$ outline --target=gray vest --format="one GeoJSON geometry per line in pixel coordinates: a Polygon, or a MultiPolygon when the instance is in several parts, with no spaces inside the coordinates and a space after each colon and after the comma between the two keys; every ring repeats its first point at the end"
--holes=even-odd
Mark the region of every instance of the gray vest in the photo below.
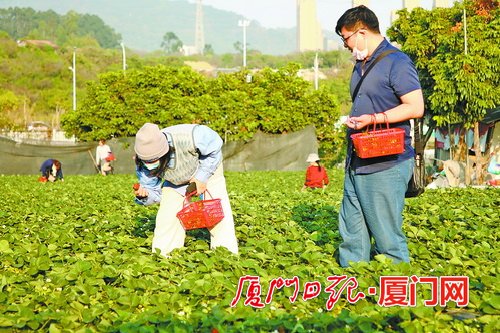
{"type": "Polygon", "coordinates": [[[169,164],[163,175],[164,179],[176,185],[180,185],[187,184],[191,178],[195,175],[199,165],[199,152],[194,144],[193,132],[195,127],[199,125],[184,124],[186,125],[177,125],[169,127],[164,130],[165,133],[170,136],[174,150],[171,155],[171,159],[169,164]]]}

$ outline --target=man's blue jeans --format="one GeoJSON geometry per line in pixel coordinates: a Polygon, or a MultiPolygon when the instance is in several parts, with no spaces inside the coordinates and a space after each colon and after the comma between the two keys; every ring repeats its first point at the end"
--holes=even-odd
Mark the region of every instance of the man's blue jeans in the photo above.
{"type": "Polygon", "coordinates": [[[363,174],[357,175],[351,169],[345,174],[343,199],[339,215],[339,230],[343,241],[340,245],[339,250],[340,265],[344,267],[349,266],[349,262],[370,261],[371,237],[375,240],[375,254],[383,254],[395,262],[409,262],[409,254],[405,236],[402,231],[402,213],[405,202],[405,193],[408,182],[412,175],[414,162],[412,158],[398,164],[386,170],[370,174],[363,174]]]}

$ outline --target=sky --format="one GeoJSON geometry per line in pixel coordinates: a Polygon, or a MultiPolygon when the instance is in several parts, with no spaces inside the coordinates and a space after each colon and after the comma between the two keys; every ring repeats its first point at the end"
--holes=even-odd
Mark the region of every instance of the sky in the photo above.
{"type": "MultiPolygon", "coordinates": [[[[203,0],[203,5],[234,12],[240,14],[244,18],[257,21],[263,26],[267,28],[288,28],[296,26],[296,0],[203,0]]],[[[348,9],[352,7],[352,0],[316,0],[318,17],[323,30],[328,30],[333,31],[339,17],[348,9]]],[[[370,0],[370,7],[378,17],[382,34],[385,35],[385,32],[390,25],[390,14],[392,10],[401,9],[403,0],[370,0]]],[[[432,9],[433,0],[421,0],[421,6],[426,9],[432,9]]],[[[196,0],[189,0],[195,4],[196,0]]]]}

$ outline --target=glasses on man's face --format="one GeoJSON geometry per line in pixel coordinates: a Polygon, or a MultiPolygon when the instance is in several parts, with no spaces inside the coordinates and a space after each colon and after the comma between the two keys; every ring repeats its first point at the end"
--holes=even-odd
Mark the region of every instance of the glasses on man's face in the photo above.
{"type": "Polygon", "coordinates": [[[347,42],[349,39],[360,31],[360,29],[357,29],[356,31],[351,34],[347,37],[344,38],[342,35],[340,35],[341,39],[343,42],[344,47],[348,47],[347,44],[347,42]]]}

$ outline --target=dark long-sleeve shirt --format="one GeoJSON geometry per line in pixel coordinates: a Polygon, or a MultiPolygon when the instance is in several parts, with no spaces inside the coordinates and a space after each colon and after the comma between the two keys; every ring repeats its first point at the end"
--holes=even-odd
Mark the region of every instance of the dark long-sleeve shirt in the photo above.
{"type": "MultiPolygon", "coordinates": [[[[47,159],[47,160],[43,162],[40,168],[41,174],[47,178],[48,178],[51,173],[52,175],[52,168],[54,163],[54,159],[47,159]]],[[[63,179],[63,176],[62,167],[58,170],[57,171],[55,177],[57,179],[63,179]]]]}

